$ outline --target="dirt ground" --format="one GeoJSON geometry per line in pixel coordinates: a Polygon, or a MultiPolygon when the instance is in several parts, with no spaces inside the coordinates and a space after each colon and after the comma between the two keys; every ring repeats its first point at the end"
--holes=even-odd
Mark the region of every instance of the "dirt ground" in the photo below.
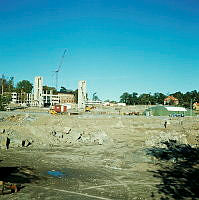
{"type": "MultiPolygon", "coordinates": [[[[160,189],[164,181],[162,177],[155,175],[155,173],[160,172],[162,166],[156,156],[146,153],[153,148],[167,148],[160,142],[177,141],[184,145],[189,145],[192,149],[197,147],[198,141],[197,141],[199,130],[199,118],[195,117],[177,118],[159,117],[129,116],[105,114],[87,113],[72,116],[64,115],[52,116],[44,112],[37,113],[31,112],[2,112],[0,115],[0,126],[1,136],[6,135],[10,140],[10,147],[6,149],[1,142],[1,149],[0,166],[1,170],[0,179],[9,182],[21,184],[23,186],[19,192],[5,195],[0,195],[0,199],[18,199],[22,200],[33,199],[42,199],[49,200],[53,199],[86,200],[95,200],[99,199],[110,200],[155,199],[175,199],[175,195],[166,194],[165,190],[160,189]],[[21,141],[26,141],[27,146],[21,146],[21,141]],[[163,127],[166,120],[167,122],[167,128],[163,127]]],[[[162,162],[171,166],[178,161],[166,159],[167,161],[162,162]]],[[[195,199],[190,195],[186,195],[181,199],[195,199]]],[[[198,163],[194,163],[194,169],[199,169],[198,163]]],[[[192,192],[192,195],[198,196],[192,192]]]]}

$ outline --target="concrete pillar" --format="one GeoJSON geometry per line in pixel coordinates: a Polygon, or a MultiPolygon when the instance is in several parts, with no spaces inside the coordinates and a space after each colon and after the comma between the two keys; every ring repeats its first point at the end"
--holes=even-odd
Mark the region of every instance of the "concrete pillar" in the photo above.
{"type": "Polygon", "coordinates": [[[35,77],[34,88],[34,102],[35,100],[38,104],[38,106],[42,106],[43,104],[43,95],[42,97],[43,93],[43,77],[39,76],[37,76],[35,77]]]}
{"type": "Polygon", "coordinates": [[[87,99],[86,98],[86,81],[84,80],[80,81],[78,83],[78,109],[85,109],[85,104],[87,99]]]}

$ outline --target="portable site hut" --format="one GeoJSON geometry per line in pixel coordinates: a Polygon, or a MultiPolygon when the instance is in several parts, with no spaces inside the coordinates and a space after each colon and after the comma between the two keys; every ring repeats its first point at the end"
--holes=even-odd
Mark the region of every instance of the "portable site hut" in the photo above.
{"type": "Polygon", "coordinates": [[[147,116],[169,116],[177,114],[180,114],[184,116],[193,116],[196,114],[194,113],[190,110],[183,107],[167,106],[155,106],[150,108],[149,108],[145,110],[144,114],[147,116]]]}

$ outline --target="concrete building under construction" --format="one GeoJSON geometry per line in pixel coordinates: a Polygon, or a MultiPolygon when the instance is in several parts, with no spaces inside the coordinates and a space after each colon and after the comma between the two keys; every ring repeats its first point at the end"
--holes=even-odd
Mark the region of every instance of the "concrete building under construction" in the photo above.
{"type": "Polygon", "coordinates": [[[12,103],[18,104],[22,104],[39,107],[50,106],[56,105],[59,104],[75,103],[75,98],[74,94],[69,94],[61,93],[53,94],[53,92],[52,90],[48,91],[44,90],[43,87],[43,77],[39,76],[36,76],[34,82],[33,92],[31,93],[19,93],[13,92],[12,95],[12,103]]]}
{"type": "Polygon", "coordinates": [[[82,80],[78,82],[78,109],[85,109],[87,99],[86,90],[86,81],[84,80],[82,80]]]}

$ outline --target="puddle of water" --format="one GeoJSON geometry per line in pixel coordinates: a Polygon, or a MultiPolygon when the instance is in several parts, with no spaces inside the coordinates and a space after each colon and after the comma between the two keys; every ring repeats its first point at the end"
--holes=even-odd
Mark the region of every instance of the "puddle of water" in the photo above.
{"type": "Polygon", "coordinates": [[[60,178],[64,176],[64,175],[65,174],[60,171],[50,170],[52,171],[48,171],[48,175],[49,175],[60,178]]]}

